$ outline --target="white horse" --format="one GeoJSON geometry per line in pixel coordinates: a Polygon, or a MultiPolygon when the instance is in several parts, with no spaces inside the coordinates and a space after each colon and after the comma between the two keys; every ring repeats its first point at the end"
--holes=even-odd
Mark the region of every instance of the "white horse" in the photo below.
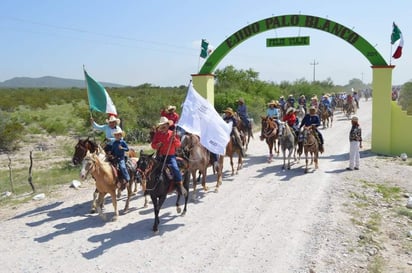
{"type": "Polygon", "coordinates": [[[305,116],[306,113],[304,108],[303,105],[299,105],[297,110],[296,113],[296,117],[298,118],[299,122],[301,122],[305,116]]]}

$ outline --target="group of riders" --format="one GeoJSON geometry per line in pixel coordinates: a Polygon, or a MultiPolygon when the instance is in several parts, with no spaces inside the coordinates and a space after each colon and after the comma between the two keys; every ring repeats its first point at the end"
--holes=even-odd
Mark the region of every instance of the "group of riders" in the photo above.
{"type": "MultiPolygon", "coordinates": [[[[273,100],[267,103],[266,117],[275,120],[279,127],[280,122],[285,122],[292,128],[296,138],[301,142],[300,133],[304,126],[312,128],[319,143],[319,151],[323,153],[323,137],[317,128],[321,125],[321,121],[319,117],[319,109],[325,107],[331,116],[336,107],[342,107],[343,111],[346,105],[355,103],[356,107],[359,107],[359,98],[356,92],[349,94],[344,93],[336,94],[323,94],[320,100],[315,95],[308,102],[303,94],[297,100],[290,94],[286,100],[283,95],[277,100],[273,100]],[[301,110],[305,115],[297,115],[301,110]],[[306,110],[309,105],[309,111],[306,110]]],[[[165,158],[166,162],[171,168],[176,186],[177,191],[181,194],[186,195],[187,193],[182,184],[182,177],[176,159],[176,152],[181,144],[180,140],[181,128],[175,128],[180,116],[176,111],[176,106],[170,105],[160,111],[160,120],[156,126],[156,130],[151,141],[151,147],[156,150],[159,155],[165,158]]],[[[123,183],[118,183],[118,188],[125,188],[130,181],[130,176],[127,169],[127,153],[129,149],[123,138],[124,134],[120,126],[120,119],[116,116],[110,114],[104,125],[99,125],[91,117],[91,124],[94,129],[105,132],[105,144],[104,149],[106,153],[110,155],[112,163],[117,166],[123,178],[123,183]]],[[[234,144],[240,148],[240,156],[245,156],[245,142],[246,136],[252,129],[252,124],[249,118],[246,104],[242,97],[237,100],[238,106],[236,111],[229,107],[225,109],[223,119],[232,126],[232,133],[234,144]]],[[[217,168],[218,155],[211,153],[211,161],[215,169],[217,168]]]]}

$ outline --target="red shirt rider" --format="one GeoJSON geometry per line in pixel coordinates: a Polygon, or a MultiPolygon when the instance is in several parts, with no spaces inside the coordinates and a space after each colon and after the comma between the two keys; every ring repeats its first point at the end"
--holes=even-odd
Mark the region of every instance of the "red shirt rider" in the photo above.
{"type": "Polygon", "coordinates": [[[293,127],[295,125],[296,121],[295,109],[291,107],[289,109],[288,107],[286,114],[283,118],[282,120],[285,122],[287,122],[290,127],[293,127]]]}

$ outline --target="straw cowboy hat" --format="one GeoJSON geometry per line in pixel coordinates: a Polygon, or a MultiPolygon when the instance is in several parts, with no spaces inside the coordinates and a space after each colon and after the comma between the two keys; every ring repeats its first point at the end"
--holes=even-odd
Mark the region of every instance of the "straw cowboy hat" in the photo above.
{"type": "Polygon", "coordinates": [[[286,112],[286,114],[290,114],[288,113],[293,112],[295,111],[295,108],[291,107],[289,107],[286,112]]]}
{"type": "Polygon", "coordinates": [[[239,98],[237,101],[237,102],[244,103],[245,102],[243,98],[239,98]]]}
{"type": "Polygon", "coordinates": [[[116,127],[116,128],[112,133],[113,136],[120,134],[123,136],[125,135],[124,131],[119,127],[116,127]]]}
{"type": "Polygon", "coordinates": [[[106,123],[115,122],[116,122],[117,125],[121,124],[120,123],[120,119],[119,119],[116,117],[112,115],[111,114],[107,120],[106,118],[106,123]]]}
{"type": "Polygon", "coordinates": [[[267,104],[268,106],[272,105],[277,106],[278,105],[278,101],[276,100],[272,100],[267,104]]]}
{"type": "Polygon", "coordinates": [[[176,110],[176,106],[170,105],[167,107],[167,111],[169,111],[176,110]]]}
{"type": "Polygon", "coordinates": [[[316,107],[312,106],[308,109],[311,111],[311,110],[316,111],[316,107]]]}
{"type": "Polygon", "coordinates": [[[163,116],[162,116],[157,124],[157,126],[162,126],[160,125],[168,124],[169,126],[173,125],[173,121],[163,116]]]}
{"type": "Polygon", "coordinates": [[[229,113],[232,115],[234,115],[234,112],[232,108],[229,107],[222,112],[229,113]]]}
{"type": "Polygon", "coordinates": [[[357,116],[354,116],[350,119],[353,121],[358,122],[358,120],[359,120],[357,116]]]}

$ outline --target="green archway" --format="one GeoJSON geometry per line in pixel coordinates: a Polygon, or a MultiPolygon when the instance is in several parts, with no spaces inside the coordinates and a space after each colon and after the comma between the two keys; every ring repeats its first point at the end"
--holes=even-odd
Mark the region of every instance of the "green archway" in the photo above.
{"type": "Polygon", "coordinates": [[[387,66],[387,64],[380,54],[371,44],[358,34],[351,29],[328,19],[323,18],[310,15],[298,15],[284,15],[271,17],[252,23],[237,31],[220,44],[207,59],[200,70],[199,74],[211,74],[222,59],[234,48],[246,40],[256,35],[269,30],[286,27],[302,27],[311,28],[327,32],[340,38],[351,44],[367,58],[372,66],[387,66]]]}

